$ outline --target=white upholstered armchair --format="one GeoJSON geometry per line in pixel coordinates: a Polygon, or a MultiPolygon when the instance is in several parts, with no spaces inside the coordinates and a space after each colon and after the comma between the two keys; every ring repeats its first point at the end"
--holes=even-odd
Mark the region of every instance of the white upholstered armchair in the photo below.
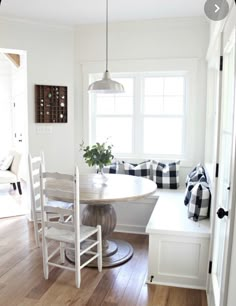
{"type": "Polygon", "coordinates": [[[13,185],[14,190],[16,190],[16,184],[20,195],[21,193],[22,195],[21,183],[20,185],[19,168],[21,159],[21,155],[19,152],[15,151],[10,151],[8,157],[5,159],[0,167],[0,184],[7,184],[9,183],[13,185]]]}

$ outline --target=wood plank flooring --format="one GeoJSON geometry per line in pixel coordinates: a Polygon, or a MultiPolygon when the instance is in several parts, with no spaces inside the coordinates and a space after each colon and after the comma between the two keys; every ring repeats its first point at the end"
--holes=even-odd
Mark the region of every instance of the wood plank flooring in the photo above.
{"type": "Polygon", "coordinates": [[[33,224],[29,222],[24,216],[18,217],[0,219],[0,305],[7,306],[33,306],[31,305],[59,306],[65,305],[110,306],[207,306],[205,291],[163,286],[149,285],[145,284],[147,268],[148,236],[128,234],[115,233],[114,237],[120,239],[125,239],[133,245],[134,249],[134,256],[126,263],[117,267],[104,269],[100,274],[96,269],[90,268],[84,268],[82,271],[82,278],[81,289],[75,288],[74,273],[56,268],[52,269],[49,280],[44,280],[42,268],[42,259],[40,249],[35,247],[33,231],[33,224]]]}
{"type": "Polygon", "coordinates": [[[20,195],[17,189],[15,191],[13,188],[10,184],[0,184],[0,218],[4,218],[8,217],[24,215],[28,213],[29,209],[26,204],[27,203],[26,196],[27,198],[26,190],[26,186],[25,182],[21,181],[22,193],[22,195],[20,195]]]}

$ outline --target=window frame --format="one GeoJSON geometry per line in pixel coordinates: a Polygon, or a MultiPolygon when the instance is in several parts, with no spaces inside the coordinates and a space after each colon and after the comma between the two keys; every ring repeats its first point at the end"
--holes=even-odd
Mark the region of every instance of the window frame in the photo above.
{"type": "MultiPolygon", "coordinates": [[[[150,73],[154,72],[169,73],[167,72],[173,73],[175,71],[185,74],[186,78],[186,122],[185,139],[186,139],[184,156],[180,158],[182,167],[191,167],[203,158],[204,150],[204,142],[198,142],[204,135],[204,125],[199,126],[199,130],[196,135],[196,129],[202,117],[205,113],[205,94],[203,90],[203,84],[200,72],[204,69],[202,60],[198,58],[179,58],[163,59],[124,60],[110,61],[109,66],[113,76],[116,72],[121,73],[138,72],[142,71],[150,73]]],[[[80,117],[81,121],[80,142],[83,141],[88,144],[92,144],[91,139],[91,130],[89,130],[91,119],[91,107],[89,99],[88,86],[90,83],[89,76],[90,74],[99,73],[104,70],[103,62],[97,61],[93,62],[85,62],[81,63],[81,72],[82,92],[80,98],[82,101],[82,106],[78,109],[82,112],[80,117]]],[[[118,156],[124,160],[128,160],[134,162],[145,159],[143,156],[125,156],[118,156]]],[[[151,156],[147,156],[147,158],[154,158],[152,154],[151,156]]],[[[169,160],[173,160],[174,157],[170,156],[169,160]]],[[[168,160],[163,158],[163,160],[168,161],[168,160]]]]}
{"type": "MultiPolygon", "coordinates": [[[[113,79],[119,80],[119,78],[131,78],[134,84],[133,91],[133,112],[131,115],[127,114],[120,115],[112,114],[113,115],[105,114],[97,114],[96,109],[96,95],[90,95],[91,117],[89,129],[90,131],[90,143],[96,142],[96,129],[95,124],[91,124],[96,121],[96,118],[131,118],[133,127],[132,130],[132,136],[131,153],[126,152],[120,153],[114,152],[118,158],[140,158],[146,159],[146,158],[175,159],[183,159],[185,155],[186,133],[184,132],[186,129],[186,99],[187,101],[186,92],[186,73],[177,71],[173,72],[151,72],[113,73],[113,79]],[[183,114],[144,114],[144,104],[145,96],[144,94],[145,78],[150,78],[153,77],[179,77],[184,78],[184,87],[183,114]],[[182,135],[181,154],[176,154],[144,153],[144,122],[145,118],[182,118],[182,135]]],[[[96,74],[90,76],[90,82],[96,81],[102,75],[96,74]]]]}

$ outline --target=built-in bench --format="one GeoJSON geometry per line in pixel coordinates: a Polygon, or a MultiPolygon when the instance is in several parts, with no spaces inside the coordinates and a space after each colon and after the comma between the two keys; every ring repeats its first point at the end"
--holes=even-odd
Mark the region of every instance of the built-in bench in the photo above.
{"type": "Polygon", "coordinates": [[[190,288],[206,289],[206,285],[208,269],[208,258],[210,238],[210,224],[209,219],[195,222],[187,217],[187,208],[184,204],[184,189],[170,190],[162,189],[158,189],[152,197],[158,197],[157,201],[146,228],[146,232],[149,236],[148,272],[147,282],[151,283],[190,288]]]}
{"type": "MultiPolygon", "coordinates": [[[[185,187],[173,190],[171,189],[159,189],[153,194],[142,199],[127,202],[113,203],[117,216],[117,220],[116,231],[136,233],[147,233],[149,237],[148,272],[148,277],[147,281],[151,283],[193,288],[205,289],[206,287],[208,268],[208,258],[210,239],[210,223],[209,219],[196,222],[188,218],[187,213],[187,208],[184,204],[185,187]]],[[[185,186],[185,181],[192,168],[180,166],[179,181],[181,186],[185,186]]],[[[124,164],[121,162],[118,169],[118,173],[123,174],[125,173],[124,167],[120,166],[124,164]]],[[[130,163],[126,169],[132,169],[131,175],[136,175],[130,163]]],[[[151,177],[154,177],[153,169],[151,166],[151,177]]],[[[148,169],[148,165],[144,165],[144,169],[148,169]]]]}

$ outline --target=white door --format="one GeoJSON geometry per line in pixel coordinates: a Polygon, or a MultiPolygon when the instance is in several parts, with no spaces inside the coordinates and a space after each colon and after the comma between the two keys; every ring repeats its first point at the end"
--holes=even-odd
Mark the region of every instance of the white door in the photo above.
{"type": "Polygon", "coordinates": [[[212,289],[214,302],[213,300],[210,305],[221,306],[226,306],[228,282],[228,268],[229,260],[228,262],[229,251],[231,247],[230,228],[232,225],[230,222],[234,217],[231,211],[231,199],[230,188],[232,172],[231,171],[232,155],[233,133],[234,110],[235,92],[235,30],[223,47],[223,65],[222,86],[220,131],[219,148],[219,174],[217,187],[216,206],[217,216],[215,220],[212,263],[212,289]]]}

